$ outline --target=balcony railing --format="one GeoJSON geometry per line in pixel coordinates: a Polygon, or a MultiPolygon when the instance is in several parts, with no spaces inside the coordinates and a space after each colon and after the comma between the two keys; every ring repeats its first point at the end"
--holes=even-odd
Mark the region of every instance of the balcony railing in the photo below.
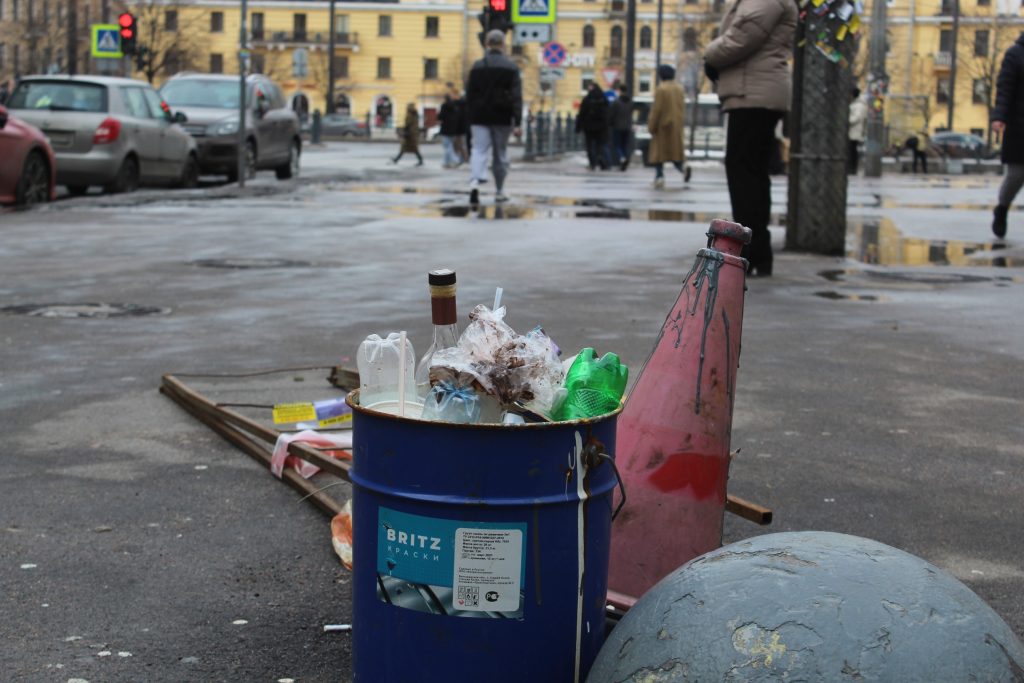
{"type": "Polygon", "coordinates": [[[936,68],[945,68],[947,69],[951,67],[951,52],[941,51],[934,54],[934,64],[936,68]]]}
{"type": "MultiPolygon", "coordinates": [[[[290,32],[282,31],[273,31],[253,30],[251,40],[255,44],[302,45],[320,45],[327,46],[331,34],[324,32],[294,31],[290,32]]],[[[337,47],[351,47],[358,46],[359,42],[357,32],[335,32],[335,43],[337,47]]]]}

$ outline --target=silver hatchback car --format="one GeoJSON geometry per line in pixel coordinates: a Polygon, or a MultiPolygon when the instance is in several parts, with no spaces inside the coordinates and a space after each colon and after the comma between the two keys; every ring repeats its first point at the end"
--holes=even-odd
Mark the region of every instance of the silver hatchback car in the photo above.
{"type": "Polygon", "coordinates": [[[196,186],[199,173],[198,156],[195,141],[173,119],[167,106],[156,91],[147,83],[131,79],[94,76],[36,76],[23,78],[10,95],[7,106],[13,114],[39,128],[49,139],[56,158],[58,184],[67,186],[71,194],[84,194],[92,185],[102,185],[107,192],[131,192],[141,184],[173,184],[186,187],[196,186]]]}

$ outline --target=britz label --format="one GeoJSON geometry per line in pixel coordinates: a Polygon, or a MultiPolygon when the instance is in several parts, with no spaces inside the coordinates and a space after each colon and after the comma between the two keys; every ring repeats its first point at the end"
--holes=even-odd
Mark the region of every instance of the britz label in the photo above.
{"type": "Polygon", "coordinates": [[[471,522],[412,515],[380,506],[378,510],[377,565],[377,592],[380,599],[398,607],[452,616],[522,618],[525,559],[523,551],[528,524],[512,522],[471,522]]]}

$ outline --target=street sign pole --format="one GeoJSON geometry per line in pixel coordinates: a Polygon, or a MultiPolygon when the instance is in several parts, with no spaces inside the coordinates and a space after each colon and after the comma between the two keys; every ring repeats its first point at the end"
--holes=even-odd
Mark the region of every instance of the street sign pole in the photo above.
{"type": "Polygon", "coordinates": [[[240,188],[244,188],[247,170],[245,134],[247,53],[247,0],[241,0],[240,13],[240,37],[238,58],[239,68],[240,99],[239,110],[239,119],[237,140],[238,148],[238,180],[240,188]]]}
{"type": "Polygon", "coordinates": [[[335,107],[335,80],[336,76],[335,69],[336,31],[335,25],[336,23],[336,7],[335,0],[330,0],[329,9],[329,21],[330,25],[329,29],[328,66],[328,100],[325,108],[327,113],[334,113],[335,107]]]}

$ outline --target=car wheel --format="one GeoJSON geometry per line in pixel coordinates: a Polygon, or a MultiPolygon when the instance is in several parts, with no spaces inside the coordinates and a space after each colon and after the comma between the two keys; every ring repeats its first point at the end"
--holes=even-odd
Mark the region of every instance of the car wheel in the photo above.
{"type": "Polygon", "coordinates": [[[194,155],[189,154],[185,162],[179,182],[179,187],[187,189],[195,188],[198,184],[199,172],[199,165],[194,155]]]}
{"type": "Polygon", "coordinates": [[[37,151],[33,151],[26,157],[15,192],[15,204],[21,206],[27,206],[48,201],[50,197],[50,173],[43,155],[37,151]]]}
{"type": "MultiPolygon", "coordinates": [[[[251,139],[246,142],[246,154],[245,158],[246,164],[246,179],[251,179],[255,177],[257,156],[255,144],[251,139]]],[[[233,183],[238,181],[238,171],[234,168],[227,174],[229,182],[233,183]]]]}
{"type": "Polygon", "coordinates": [[[67,188],[70,195],[75,196],[81,196],[87,194],[90,186],[84,185],[68,185],[67,188]]]}
{"type": "Polygon", "coordinates": [[[299,176],[300,150],[298,142],[293,141],[289,148],[289,158],[287,163],[275,169],[277,178],[283,180],[299,176]]]}
{"type": "Polygon", "coordinates": [[[123,162],[114,181],[107,185],[105,189],[110,193],[127,193],[134,192],[139,186],[140,171],[137,159],[133,156],[127,156],[123,162]]]}

